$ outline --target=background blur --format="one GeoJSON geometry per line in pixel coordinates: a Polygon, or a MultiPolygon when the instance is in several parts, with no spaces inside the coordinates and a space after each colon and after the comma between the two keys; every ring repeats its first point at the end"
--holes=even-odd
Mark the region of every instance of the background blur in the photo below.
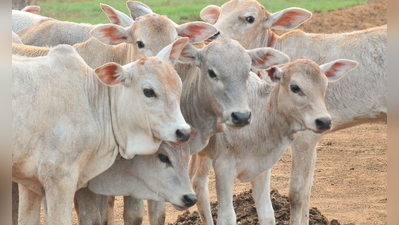
{"type": "MultiPolygon", "coordinates": [[[[41,6],[41,15],[52,17],[61,20],[76,22],[82,22],[94,24],[103,23],[108,23],[108,20],[98,5],[101,3],[105,3],[123,12],[128,13],[126,6],[126,1],[103,0],[30,0],[37,5],[41,6]]],[[[227,0],[143,0],[142,2],[151,7],[152,10],[156,13],[166,15],[175,22],[180,23],[188,21],[199,20],[199,12],[206,6],[212,4],[220,6],[227,0]]],[[[269,12],[275,12],[292,6],[301,7],[314,12],[326,12],[332,10],[343,8],[363,3],[371,0],[277,0],[259,0],[260,3],[265,6],[269,12]]]]}

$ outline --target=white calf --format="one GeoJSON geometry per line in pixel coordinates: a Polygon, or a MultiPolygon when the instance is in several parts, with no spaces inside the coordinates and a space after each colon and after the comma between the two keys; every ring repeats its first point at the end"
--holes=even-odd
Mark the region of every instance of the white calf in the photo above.
{"type": "MultiPolygon", "coordinates": [[[[280,37],[273,33],[270,28],[290,30],[298,26],[310,18],[312,14],[305,10],[298,8],[290,8],[274,13],[269,13],[257,0],[245,0],[239,1],[233,0],[226,3],[222,7],[214,6],[209,6],[201,11],[201,18],[215,25],[220,31],[222,36],[230,37],[237,40],[245,47],[250,49],[266,46],[275,48],[284,52],[293,60],[305,57],[320,64],[341,58],[353,59],[359,62],[359,67],[343,78],[344,82],[329,89],[326,94],[326,104],[334,122],[334,126],[331,132],[357,125],[370,122],[387,123],[387,25],[366,30],[337,34],[313,34],[305,33],[299,30],[289,32],[280,37]]],[[[322,136],[309,132],[299,132],[291,146],[292,154],[292,170],[290,184],[291,224],[308,224],[310,192],[312,184],[317,143],[322,136]]]]}
{"type": "Polygon", "coordinates": [[[234,181],[237,177],[243,182],[251,182],[260,224],[274,224],[274,214],[270,199],[270,188],[269,175],[271,169],[294,139],[294,134],[300,131],[310,130],[319,134],[330,129],[332,125],[331,118],[325,106],[324,98],[327,88],[327,83],[332,89],[344,80],[333,82],[341,76],[356,66],[356,62],[348,60],[339,60],[319,66],[310,60],[301,59],[287,64],[281,68],[273,67],[268,71],[268,79],[278,83],[273,86],[262,80],[252,73],[248,85],[248,94],[250,107],[254,115],[252,124],[239,130],[228,128],[222,133],[216,135],[205,149],[192,157],[190,172],[194,189],[198,196],[197,206],[203,222],[207,224],[213,224],[208,193],[208,175],[212,165],[215,171],[218,203],[218,224],[236,224],[236,219],[233,206],[233,189],[234,181]]]}
{"type": "Polygon", "coordinates": [[[93,71],[71,46],[58,46],[45,57],[27,59],[13,55],[13,97],[12,101],[13,119],[12,123],[13,127],[12,172],[13,181],[19,183],[21,199],[19,206],[19,224],[39,224],[40,203],[43,196],[46,200],[47,224],[71,224],[71,212],[74,193],[78,189],[85,186],[87,182],[110,167],[118,154],[127,159],[131,159],[137,154],[154,154],[163,140],[175,144],[188,140],[185,136],[190,136],[190,127],[184,120],[180,110],[181,80],[169,64],[175,63],[188,39],[183,37],[168,46],[156,57],[145,58],[124,66],[114,63],[109,63],[93,71]]]}

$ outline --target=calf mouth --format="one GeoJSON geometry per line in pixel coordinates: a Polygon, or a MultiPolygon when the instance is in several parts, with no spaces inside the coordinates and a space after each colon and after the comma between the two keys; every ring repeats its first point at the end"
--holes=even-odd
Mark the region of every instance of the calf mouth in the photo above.
{"type": "Polygon", "coordinates": [[[175,209],[179,211],[183,211],[188,209],[189,208],[191,207],[185,206],[181,206],[174,204],[171,205],[175,208],[173,209],[175,209]]]}

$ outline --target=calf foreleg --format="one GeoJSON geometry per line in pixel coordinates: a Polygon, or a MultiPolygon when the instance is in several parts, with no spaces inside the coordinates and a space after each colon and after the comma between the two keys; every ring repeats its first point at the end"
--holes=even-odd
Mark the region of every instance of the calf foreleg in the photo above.
{"type": "Polygon", "coordinates": [[[14,225],[18,225],[18,215],[19,199],[19,195],[18,184],[13,182],[12,183],[12,224],[14,225]]]}
{"type": "MultiPolygon", "coordinates": [[[[22,185],[18,185],[19,193],[19,207],[18,224],[21,225],[39,225],[40,223],[40,210],[41,206],[42,196],[32,191],[28,188],[22,185]]],[[[52,223],[47,223],[50,224],[52,223]]]]}
{"type": "Polygon", "coordinates": [[[290,183],[289,195],[291,211],[290,220],[290,225],[305,224],[309,224],[309,211],[310,195],[316,159],[316,148],[320,135],[316,135],[310,132],[302,132],[297,134],[294,141],[291,145],[292,159],[292,165],[290,183]]]}
{"type": "Polygon", "coordinates": [[[72,210],[74,197],[77,185],[78,177],[78,172],[74,173],[69,171],[62,170],[59,174],[65,174],[65,176],[58,178],[49,179],[47,183],[46,182],[44,188],[45,192],[45,196],[47,204],[47,210],[48,218],[47,225],[72,225],[72,210]]]}
{"type": "Polygon", "coordinates": [[[165,202],[163,201],[155,201],[149,200],[148,203],[148,209],[149,215],[150,225],[163,225],[165,222],[165,202]]]}
{"type": "Polygon", "coordinates": [[[100,207],[106,207],[105,210],[107,210],[107,196],[98,195],[92,192],[87,188],[81,188],[76,192],[75,197],[75,209],[77,213],[80,225],[107,224],[107,214],[101,214],[100,207]]]}
{"type": "Polygon", "coordinates": [[[125,225],[141,225],[145,214],[145,208],[142,200],[134,198],[129,196],[125,196],[124,199],[124,211],[123,216],[125,225]]]}
{"type": "Polygon", "coordinates": [[[260,175],[254,180],[251,182],[253,191],[253,196],[255,203],[260,224],[263,225],[274,225],[275,223],[274,211],[272,205],[270,195],[270,186],[271,170],[267,170],[260,175]]]}
{"type": "Polygon", "coordinates": [[[202,157],[198,155],[192,155],[190,162],[190,175],[193,188],[197,196],[197,201],[196,205],[203,223],[208,225],[212,225],[213,221],[211,212],[209,194],[208,186],[209,178],[209,172],[212,166],[212,160],[206,156],[202,157]]]}
{"type": "Polygon", "coordinates": [[[214,166],[215,173],[216,177],[216,184],[218,204],[218,215],[217,224],[226,225],[236,225],[236,216],[233,205],[233,193],[234,181],[237,175],[236,173],[235,164],[228,159],[224,159],[222,160],[216,160],[214,166]]]}

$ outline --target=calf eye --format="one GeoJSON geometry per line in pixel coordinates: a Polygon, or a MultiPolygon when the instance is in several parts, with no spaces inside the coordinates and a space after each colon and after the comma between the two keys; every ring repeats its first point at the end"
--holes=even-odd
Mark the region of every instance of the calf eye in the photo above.
{"type": "Polygon", "coordinates": [[[158,156],[161,162],[169,164],[171,164],[170,160],[169,160],[168,156],[167,156],[163,154],[158,154],[158,156]]]}
{"type": "Polygon", "coordinates": [[[301,95],[299,96],[304,96],[304,93],[303,92],[298,85],[294,84],[293,83],[290,87],[290,88],[292,92],[301,95]]]}
{"type": "Polygon", "coordinates": [[[245,18],[245,19],[247,22],[251,24],[254,23],[255,19],[254,17],[250,16],[246,17],[245,18]]]}
{"type": "Polygon", "coordinates": [[[217,78],[217,76],[213,70],[209,69],[208,70],[209,77],[213,78],[213,79],[217,78]]]}
{"type": "Polygon", "coordinates": [[[144,43],[141,41],[137,41],[137,45],[139,49],[140,47],[140,49],[145,47],[144,43]]]}
{"type": "Polygon", "coordinates": [[[147,88],[143,90],[144,95],[149,98],[155,98],[156,96],[155,91],[154,93],[153,89],[149,89],[147,88]]]}

